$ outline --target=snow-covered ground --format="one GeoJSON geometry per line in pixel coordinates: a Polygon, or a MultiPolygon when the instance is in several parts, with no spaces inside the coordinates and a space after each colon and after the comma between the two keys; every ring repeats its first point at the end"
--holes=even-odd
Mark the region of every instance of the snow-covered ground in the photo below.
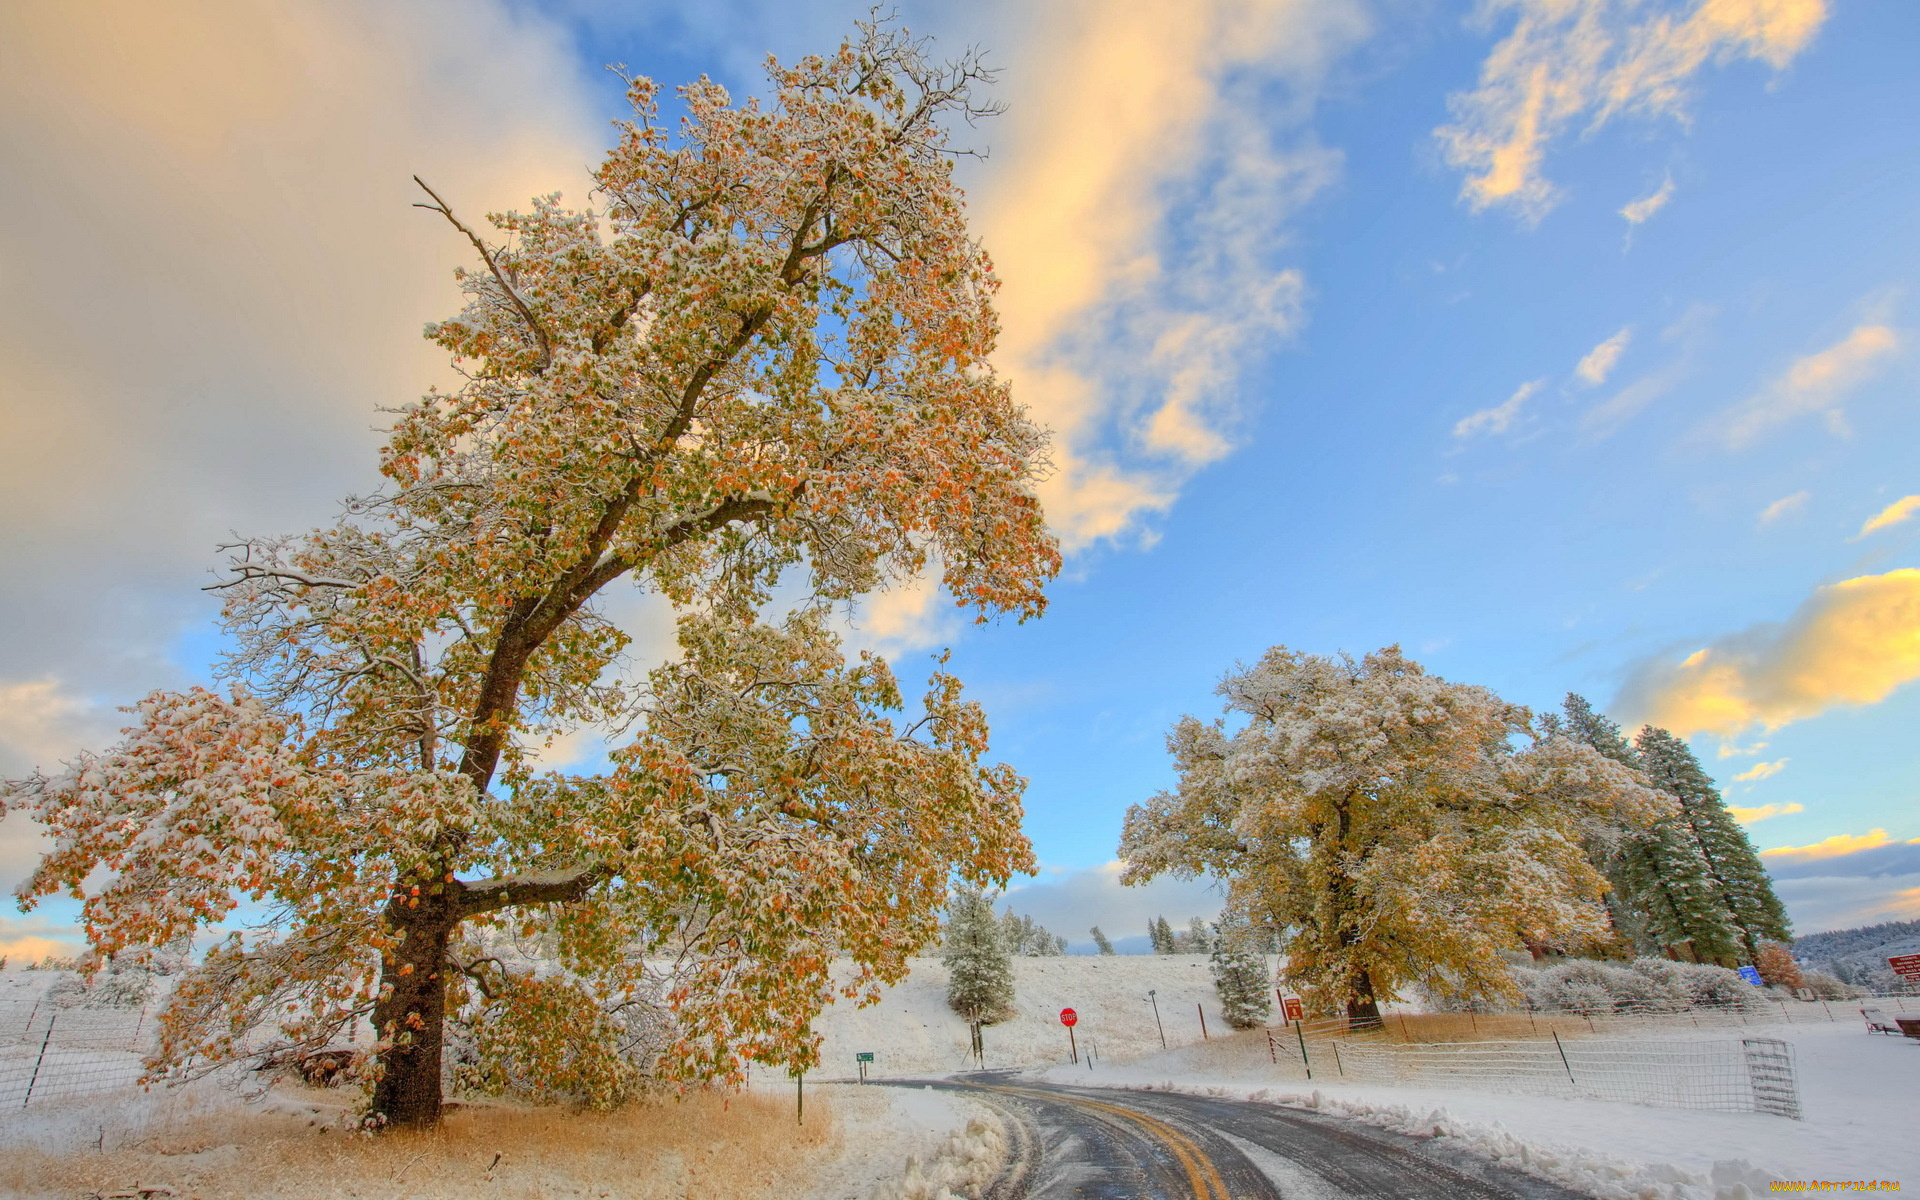
{"type": "MultiPolygon", "coordinates": [[[[1890,1180],[1920,1186],[1920,1041],[1867,1034],[1859,1023],[1800,1024],[1757,1027],[1745,1033],[1787,1040],[1795,1045],[1804,1120],[1758,1113],[1699,1112],[1595,1101],[1346,1084],[1318,1070],[1313,1084],[1303,1086],[1292,1071],[1283,1079],[1263,1080],[1257,1058],[1214,1054],[1210,1065],[1192,1047],[1093,1072],[1071,1067],[1052,1067],[1043,1077],[1082,1085],[1161,1088],[1308,1106],[1416,1135],[1442,1134],[1513,1166],[1609,1200],[1653,1198],[1732,1200],[1763,1193],[1774,1180],[1890,1180]]],[[[1698,1032],[1675,1029],[1651,1037],[1694,1038],[1698,1032]]]]}
{"type": "MultiPolygon", "coordinates": [[[[1069,1061],[1069,1031],[1059,1023],[1060,1009],[1072,1007],[1079,1018],[1073,1036],[1083,1057],[1091,1055],[1097,1063],[1130,1061],[1162,1051],[1161,1030],[1168,1048],[1203,1041],[1199,1014],[1204,1011],[1208,1036],[1217,1039],[1227,1032],[1205,955],[1113,955],[1014,959],[1017,1016],[983,1030],[987,1068],[1036,1068],[1069,1061]]],[[[859,1010],[846,1000],[829,1007],[813,1025],[823,1036],[823,1074],[836,1079],[854,1073],[857,1052],[876,1054],[869,1077],[905,1077],[943,1074],[970,1068],[968,1027],[946,1004],[948,973],[938,959],[913,959],[912,973],[874,1006],[859,1010]]]]}

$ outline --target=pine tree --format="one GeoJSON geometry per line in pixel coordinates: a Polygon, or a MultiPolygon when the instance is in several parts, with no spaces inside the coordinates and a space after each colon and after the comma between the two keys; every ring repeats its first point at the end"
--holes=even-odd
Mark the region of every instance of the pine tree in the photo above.
{"type": "Polygon", "coordinates": [[[1149,934],[1154,954],[1169,955],[1176,953],[1176,941],[1174,933],[1163,915],[1150,922],[1149,934]]]}
{"type": "Polygon", "coordinates": [[[1090,931],[1093,940],[1098,950],[1101,955],[1112,955],[1116,953],[1110,940],[1096,924],[1090,931]]]}
{"type": "Polygon", "coordinates": [[[950,902],[943,938],[942,959],[950,974],[948,1001],[951,1008],[970,1023],[992,1024],[1012,1014],[1014,996],[1011,957],[1003,941],[1000,921],[994,915],[991,897],[978,887],[961,883],[950,902]]]}
{"type": "MultiPolygon", "coordinates": [[[[1718,962],[1733,956],[1735,935],[1715,894],[1706,862],[1678,823],[1678,814],[1647,826],[1606,829],[1583,840],[1583,848],[1611,885],[1605,900],[1616,932],[1643,955],[1679,956],[1684,945],[1691,957],[1718,962]]],[[[1645,774],[1645,763],[1614,721],[1595,711],[1584,697],[1570,692],[1563,703],[1565,733],[1618,763],[1645,774]]]]}
{"type": "Polygon", "coordinates": [[[1200,916],[1191,917],[1188,929],[1178,936],[1179,951],[1183,953],[1198,954],[1209,953],[1214,947],[1214,939],[1210,932],[1208,923],[1200,916]]]}
{"type": "Polygon", "coordinates": [[[1680,800],[1682,815],[1681,824],[1701,854],[1725,915],[1749,963],[1764,940],[1790,940],[1790,927],[1785,911],[1748,836],[1725,806],[1724,800],[1686,742],[1664,729],[1647,726],[1639,734],[1635,744],[1656,787],[1680,800]]]}
{"type": "Polygon", "coordinates": [[[1251,949],[1252,932],[1244,920],[1224,915],[1213,939],[1210,968],[1227,1023],[1234,1029],[1249,1029],[1266,1023],[1272,1007],[1268,989],[1268,976],[1264,957],[1251,949]]]}

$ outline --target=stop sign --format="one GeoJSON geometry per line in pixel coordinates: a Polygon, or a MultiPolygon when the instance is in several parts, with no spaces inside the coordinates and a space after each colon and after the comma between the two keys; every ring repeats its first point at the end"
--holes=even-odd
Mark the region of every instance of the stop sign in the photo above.
{"type": "Polygon", "coordinates": [[[1061,1009],[1060,1018],[1061,1022],[1064,1026],[1071,1027],[1075,1025],[1077,1021],[1077,1013],[1073,1008],[1069,1007],[1061,1009]]]}

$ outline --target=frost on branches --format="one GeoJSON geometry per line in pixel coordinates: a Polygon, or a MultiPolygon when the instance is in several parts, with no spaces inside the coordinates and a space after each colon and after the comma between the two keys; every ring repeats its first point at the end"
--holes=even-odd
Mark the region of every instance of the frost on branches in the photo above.
{"type": "Polygon", "coordinates": [[[1488,690],[1432,677],[1393,646],[1356,661],[1300,654],[1278,646],[1219,686],[1238,727],[1184,717],[1168,737],[1179,775],[1179,788],[1129,810],[1120,846],[1127,882],[1208,873],[1229,882],[1228,910],[1284,932],[1285,972],[1318,1010],[1343,1009],[1355,1023],[1378,1022],[1378,1003],[1410,985],[1464,997],[1517,998],[1501,952],[1535,942],[1567,944],[1605,936],[1604,881],[1582,853],[1582,838],[1649,823],[1673,808],[1636,773],[1532,720],[1529,710],[1505,703],[1488,690]]]}
{"type": "Polygon", "coordinates": [[[429,329],[467,381],[399,410],[380,461],[385,483],[329,529],[238,544],[225,584],[231,691],[151,695],[116,749],[6,787],[7,804],[43,822],[57,842],[21,895],[79,894],[97,957],[164,945],[249,903],[265,923],[216,947],[168,1008],[156,1074],[184,1074],[259,1046],[263,1030],[289,1044],[319,1046],[372,1020],[372,1109],[396,1125],[433,1124],[441,1111],[443,1027],[457,1020],[474,1079],[539,1078],[551,1092],[608,1102],[636,1080],[738,1078],[748,1060],[802,1069],[817,1057],[808,1022],[836,992],[827,967],[844,954],[858,966],[839,994],[872,996],[932,934],[950,875],[988,885],[1032,864],[1019,824],[1023,779],[987,761],[987,722],[940,670],[911,711],[884,660],[844,655],[823,611],[931,568],[976,615],[1038,616],[1059,559],[1033,493],[1045,440],[991,369],[995,282],[951,178],[950,125],[981,113],[975,64],[934,65],[900,32],[880,23],[833,55],[771,69],[772,99],[738,105],[706,79],[683,89],[684,122],[662,126],[651,81],[631,81],[634,118],[593,178],[597,208],[565,208],[556,195],[493,221],[490,241],[430,191],[427,205],[477,252],[462,313],[429,329]],[[601,615],[607,588],[621,580],[667,597],[680,611],[678,660],[636,679],[619,656],[628,639],[601,615]],[[581,727],[631,732],[604,776],[545,772],[533,755],[555,735],[581,727]],[[780,578],[804,578],[810,600],[791,616],[764,616],[780,578]],[[506,932],[551,946],[558,968],[492,952],[506,932]]]}

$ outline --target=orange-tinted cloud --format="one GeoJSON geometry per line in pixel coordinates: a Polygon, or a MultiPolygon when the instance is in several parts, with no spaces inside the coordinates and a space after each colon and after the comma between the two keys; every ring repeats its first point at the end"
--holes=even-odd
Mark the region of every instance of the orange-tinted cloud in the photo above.
{"type": "Polygon", "coordinates": [[[1631,337],[1631,327],[1625,327],[1596,346],[1580,360],[1575,369],[1576,376],[1590,386],[1598,386],[1604,383],[1621,357],[1631,337]]]}
{"type": "Polygon", "coordinates": [[[1677,663],[1663,659],[1643,663],[1630,677],[1614,707],[1632,723],[1649,722],[1684,736],[1705,732],[1731,738],[1752,727],[1772,730],[1838,706],[1875,704],[1920,674],[1920,569],[1902,568],[1879,575],[1863,576],[1820,587],[1785,624],[1759,626],[1720,639],[1677,663]]]}
{"type": "MultiPolygon", "coordinates": [[[[1748,57],[1782,69],[1810,42],[1827,15],[1824,0],[1695,0],[1685,3],[1637,3],[1632,0],[1490,0],[1484,13],[1513,16],[1513,30],[1485,58],[1476,89],[1450,97],[1454,123],[1436,131],[1449,162],[1467,172],[1461,194],[1475,210],[1500,203],[1536,220],[1557,202],[1557,191],[1541,171],[1547,149],[1553,138],[1577,125],[1590,132],[1620,114],[1683,116],[1690,80],[1708,63],[1748,57]]],[[[1630,221],[1647,219],[1671,193],[1670,186],[1622,211],[1630,221]]]]}
{"type": "Polygon", "coordinates": [[[1783,758],[1776,761],[1758,763],[1748,770],[1733,777],[1735,782],[1752,782],[1766,779],[1783,771],[1790,759],[1783,758]]]}
{"type": "Polygon", "coordinates": [[[1664,207],[1674,193],[1674,183],[1670,177],[1663,182],[1661,187],[1649,195],[1628,203],[1619,210],[1619,214],[1631,225],[1635,226],[1644,223],[1664,207]]]}
{"type": "Polygon", "coordinates": [[[1890,504],[1865,522],[1856,536],[1856,541],[1882,529],[1901,523],[1911,517],[1916,511],[1920,511],[1920,495],[1908,495],[1890,504]]]}
{"type": "Polygon", "coordinates": [[[1758,514],[1758,523],[1763,526],[1770,524],[1786,515],[1800,512],[1812,494],[1805,489],[1771,502],[1758,514]]]}
{"type": "Polygon", "coordinates": [[[1041,8],[1009,80],[1009,112],[989,129],[994,151],[974,195],[981,236],[1002,278],[1000,365],[1029,411],[1055,431],[1054,474],[1041,488],[1050,521],[1069,549],[1136,531],[1142,518],[1169,507],[1192,472],[1232,450],[1241,417],[1237,384],[1244,363],[1288,337],[1303,321],[1306,284],[1300,273],[1273,260],[1288,218],[1339,174],[1339,156],[1315,144],[1306,130],[1311,98],[1330,62],[1367,32],[1357,6],[1272,0],[1201,0],[1173,7],[1150,0],[1064,0],[1041,8]],[[1263,87],[1282,80],[1301,103],[1274,107],[1263,87]]]}
{"type": "Polygon", "coordinates": [[[1750,825],[1780,815],[1788,815],[1803,812],[1805,807],[1797,802],[1784,805],[1772,804],[1754,807],[1727,805],[1728,812],[1740,823],[1750,825]]]}
{"type": "Polygon", "coordinates": [[[1808,861],[1835,857],[1893,844],[1899,840],[1890,837],[1885,829],[1876,828],[1863,835],[1838,834],[1805,846],[1782,846],[1761,851],[1762,856],[1783,861],[1808,861]]]}
{"type": "Polygon", "coordinates": [[[1900,348],[1900,339],[1893,329],[1881,324],[1862,324],[1832,346],[1794,361],[1786,371],[1744,402],[1722,413],[1712,424],[1713,433],[1730,449],[1741,449],[1778,426],[1805,416],[1820,415],[1837,434],[1846,432],[1843,403],[1849,393],[1872,377],[1900,348]]]}

